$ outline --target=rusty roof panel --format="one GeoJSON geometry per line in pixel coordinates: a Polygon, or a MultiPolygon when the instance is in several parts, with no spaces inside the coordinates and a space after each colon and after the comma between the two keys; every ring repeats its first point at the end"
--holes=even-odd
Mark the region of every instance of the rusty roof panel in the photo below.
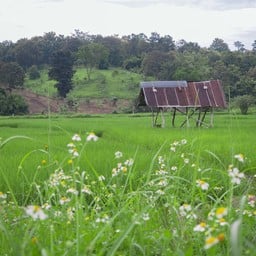
{"type": "Polygon", "coordinates": [[[178,106],[179,104],[179,103],[175,90],[177,89],[173,88],[166,88],[166,96],[168,101],[168,105],[171,106],[178,106]]]}
{"type": "Polygon", "coordinates": [[[140,99],[142,94],[146,100],[140,102],[139,105],[145,104],[152,107],[204,107],[225,108],[226,106],[225,96],[220,82],[219,80],[212,80],[210,81],[195,82],[177,81],[161,81],[145,82],[141,82],[140,86],[144,94],[140,93],[140,99]]]}
{"type": "Polygon", "coordinates": [[[148,87],[149,88],[143,88],[145,99],[146,102],[148,106],[153,107],[157,107],[158,105],[157,101],[156,100],[155,94],[153,92],[152,88],[148,87]]]}

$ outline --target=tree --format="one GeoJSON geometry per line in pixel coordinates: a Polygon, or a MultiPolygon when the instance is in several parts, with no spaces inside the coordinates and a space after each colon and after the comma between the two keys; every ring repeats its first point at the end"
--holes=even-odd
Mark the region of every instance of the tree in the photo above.
{"type": "Polygon", "coordinates": [[[235,41],[234,44],[234,45],[237,49],[237,51],[244,52],[245,51],[244,44],[241,44],[243,43],[239,41],[235,41]]]}
{"type": "Polygon", "coordinates": [[[65,99],[66,96],[72,88],[72,79],[74,72],[73,67],[74,61],[70,52],[70,51],[65,50],[61,50],[56,52],[55,52],[52,59],[51,67],[48,73],[49,78],[58,81],[55,85],[58,91],[59,96],[64,97],[65,99]]]}
{"type": "Polygon", "coordinates": [[[18,63],[14,62],[7,63],[3,62],[0,62],[0,81],[3,85],[9,89],[12,89],[16,87],[22,87],[24,82],[25,77],[25,73],[21,66],[18,63]]]}
{"type": "Polygon", "coordinates": [[[168,54],[160,51],[159,50],[155,50],[155,51],[150,52],[147,54],[145,56],[142,62],[142,68],[144,75],[148,76],[152,76],[158,79],[160,79],[160,73],[163,66],[166,63],[170,60],[168,54]]]}
{"type": "Polygon", "coordinates": [[[201,48],[200,47],[198,44],[199,43],[191,42],[187,42],[183,39],[179,41],[177,45],[178,49],[179,52],[183,52],[182,53],[187,51],[188,52],[199,52],[201,48]]]}
{"type": "Polygon", "coordinates": [[[212,50],[215,50],[221,52],[229,51],[229,48],[227,43],[225,43],[223,39],[215,38],[210,46],[211,51],[212,50]]]}
{"type": "Polygon", "coordinates": [[[254,42],[252,44],[252,51],[255,52],[256,52],[256,40],[254,40],[254,42]]]}
{"type": "Polygon", "coordinates": [[[106,48],[101,44],[97,43],[88,43],[90,44],[86,44],[80,47],[77,54],[78,60],[79,63],[84,65],[86,68],[87,76],[89,81],[91,78],[91,74],[94,68],[98,68],[101,62],[106,61],[106,60],[108,56],[108,52],[106,48]]]}

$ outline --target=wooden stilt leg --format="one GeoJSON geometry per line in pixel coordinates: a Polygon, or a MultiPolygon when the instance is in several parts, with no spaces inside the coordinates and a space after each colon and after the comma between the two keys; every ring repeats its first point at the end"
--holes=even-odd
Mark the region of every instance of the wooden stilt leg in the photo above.
{"type": "Polygon", "coordinates": [[[214,115],[214,111],[213,108],[211,108],[210,121],[210,127],[211,127],[215,126],[213,124],[214,115]]]}
{"type": "Polygon", "coordinates": [[[201,119],[200,121],[201,115],[201,108],[199,108],[199,112],[197,122],[196,120],[196,125],[197,127],[201,125],[201,119]]]}
{"type": "Polygon", "coordinates": [[[165,126],[165,122],[164,111],[162,107],[160,111],[161,111],[161,116],[162,122],[161,127],[164,128],[165,126]]]}
{"type": "Polygon", "coordinates": [[[172,126],[175,127],[175,119],[176,113],[176,109],[174,106],[173,111],[172,122],[172,126]]]}

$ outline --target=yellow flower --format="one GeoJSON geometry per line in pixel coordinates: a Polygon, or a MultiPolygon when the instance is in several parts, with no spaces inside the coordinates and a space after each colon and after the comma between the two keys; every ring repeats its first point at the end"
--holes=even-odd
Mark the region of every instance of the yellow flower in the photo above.
{"type": "Polygon", "coordinates": [[[204,248],[207,249],[211,248],[213,246],[219,242],[219,239],[216,237],[211,236],[207,238],[206,237],[205,244],[204,248]]]}
{"type": "Polygon", "coordinates": [[[226,216],[228,211],[227,212],[227,208],[223,207],[219,207],[219,209],[218,207],[215,213],[216,217],[219,219],[224,218],[222,217],[226,216]]]}
{"type": "Polygon", "coordinates": [[[31,239],[31,243],[34,244],[36,244],[38,241],[37,237],[32,237],[31,239]]]}
{"type": "Polygon", "coordinates": [[[217,239],[221,242],[225,240],[225,235],[222,233],[220,233],[217,237],[217,239]]]}
{"type": "Polygon", "coordinates": [[[68,162],[69,165],[72,165],[73,161],[72,159],[69,159],[68,162]]]}
{"type": "Polygon", "coordinates": [[[45,165],[47,162],[44,158],[41,162],[42,165],[45,165]]]}

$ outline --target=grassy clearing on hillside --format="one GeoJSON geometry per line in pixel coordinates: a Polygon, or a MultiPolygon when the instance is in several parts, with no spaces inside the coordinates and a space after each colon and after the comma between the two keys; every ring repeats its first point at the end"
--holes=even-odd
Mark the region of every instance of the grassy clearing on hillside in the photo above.
{"type": "MultiPolygon", "coordinates": [[[[86,72],[85,68],[81,68],[77,67],[73,79],[73,90],[69,93],[68,97],[73,97],[78,99],[85,98],[107,98],[111,99],[115,98],[120,99],[133,99],[138,96],[139,86],[139,82],[143,80],[143,78],[141,75],[120,69],[98,70],[93,70],[90,81],[88,81],[86,72]]],[[[41,76],[39,79],[33,80],[26,79],[24,87],[31,89],[34,92],[47,96],[56,96],[57,94],[56,88],[54,86],[55,82],[51,80],[48,80],[47,70],[45,69],[40,72],[41,76]]]]}
{"type": "Polygon", "coordinates": [[[1,242],[0,255],[153,255],[255,255],[255,236],[256,196],[255,181],[256,167],[254,137],[255,139],[255,116],[251,115],[246,117],[238,115],[216,114],[214,128],[171,128],[169,124],[165,129],[151,128],[151,115],[113,115],[82,118],[52,117],[43,119],[23,118],[1,118],[0,129],[1,134],[0,151],[0,216],[1,242]],[[92,130],[97,137],[90,135],[92,130]]]}

